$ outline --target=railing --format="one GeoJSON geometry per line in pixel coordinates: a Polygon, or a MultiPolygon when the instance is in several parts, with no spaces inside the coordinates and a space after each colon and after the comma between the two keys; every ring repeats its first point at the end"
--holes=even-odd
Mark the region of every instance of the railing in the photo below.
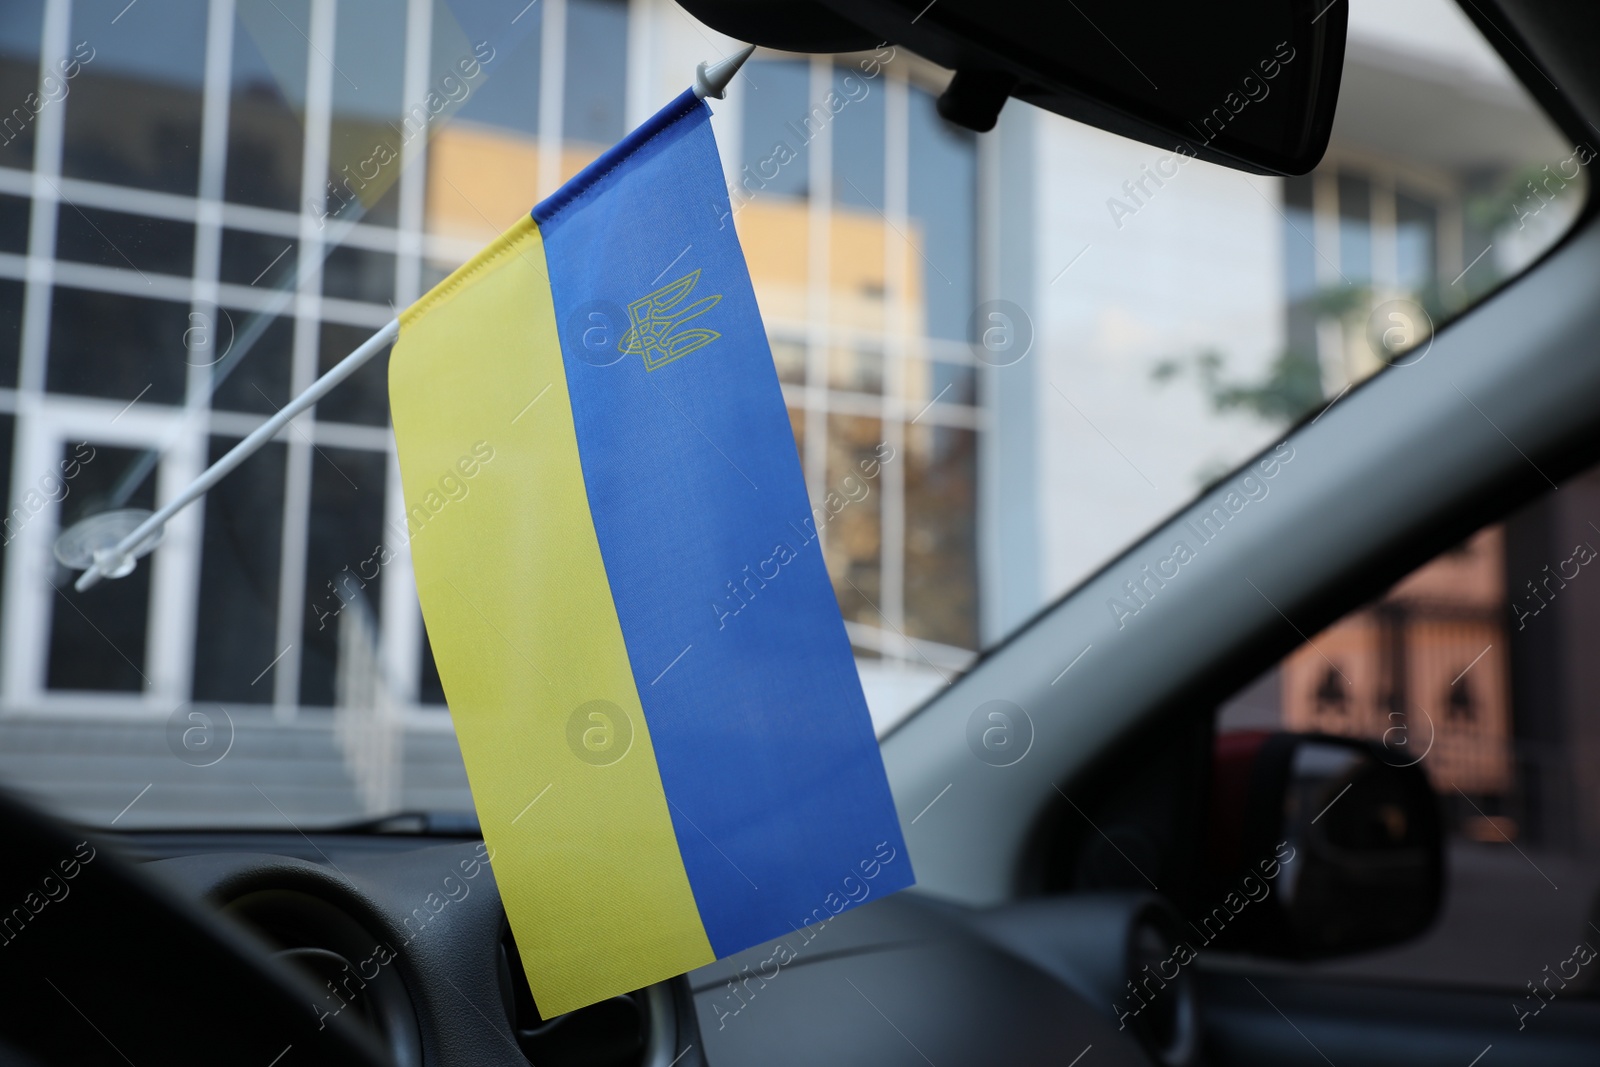
{"type": "Polygon", "coordinates": [[[358,594],[341,611],[333,734],[366,812],[375,815],[390,813],[399,808],[404,730],[400,714],[384,678],[379,650],[377,625],[368,601],[358,594]]]}

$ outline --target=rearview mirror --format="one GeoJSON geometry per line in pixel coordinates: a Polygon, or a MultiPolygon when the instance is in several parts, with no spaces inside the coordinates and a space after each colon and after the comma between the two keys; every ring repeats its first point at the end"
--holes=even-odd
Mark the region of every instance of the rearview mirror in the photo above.
{"type": "Polygon", "coordinates": [[[895,44],[957,73],[938,104],[944,117],[974,130],[990,130],[1009,96],[1147,144],[1255,173],[1304,174],[1318,163],[1328,143],[1342,71],[1348,0],[1238,0],[1225,6],[1158,0],[1132,5],[1108,0],[1078,0],[1065,5],[1031,0],[680,0],[681,6],[721,32],[758,45],[797,52],[846,52],[895,44]]]}
{"type": "Polygon", "coordinates": [[[1214,764],[1211,856],[1218,885],[1257,901],[1228,922],[1217,946],[1272,956],[1305,959],[1330,957],[1397,944],[1420,934],[1434,921],[1442,901],[1444,861],[1442,824],[1436,798],[1422,770],[1397,760],[1393,752],[1374,742],[1327,735],[1244,733],[1220,737],[1214,764]],[[1259,899],[1247,879],[1264,888],[1259,899]]]}

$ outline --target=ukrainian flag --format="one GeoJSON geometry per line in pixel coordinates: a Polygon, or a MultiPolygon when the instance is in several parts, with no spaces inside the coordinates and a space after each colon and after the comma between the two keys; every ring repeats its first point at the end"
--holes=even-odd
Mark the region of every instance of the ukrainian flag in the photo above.
{"type": "Polygon", "coordinates": [[[687,91],[405,312],[390,369],[391,401],[418,591],[502,898],[538,1005],[545,1018],[681,973],[913,883],[899,824],[817,535],[784,402],[732,219],[707,105],[687,91]]]}

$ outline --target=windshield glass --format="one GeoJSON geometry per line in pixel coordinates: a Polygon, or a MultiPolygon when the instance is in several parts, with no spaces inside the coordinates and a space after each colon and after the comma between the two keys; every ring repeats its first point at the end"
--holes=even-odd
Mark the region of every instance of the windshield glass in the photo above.
{"type": "MultiPolygon", "coordinates": [[[[166,527],[161,543],[126,576],[74,590],[96,522],[125,531],[180,489],[407,306],[689,83],[696,64],[735,47],[676,7],[607,0],[541,0],[517,11],[483,0],[166,0],[15,0],[0,12],[0,464],[9,506],[0,551],[0,780],[85,823],[125,826],[329,824],[405,810],[471,811],[471,799],[416,598],[381,357],[360,370],[166,527]]],[[[862,54],[804,58],[761,51],[713,108],[730,203],[770,339],[830,574],[880,735],[1036,612],[1295,421],[1395,359],[1420,358],[1431,332],[1523,268],[1561,237],[1582,202],[1593,148],[1564,140],[1469,21],[1448,0],[1355,1],[1333,144],[1313,174],[1287,179],[1248,176],[1009,102],[995,131],[980,136],[942,121],[934,103],[950,74],[890,45],[862,54]]]]}

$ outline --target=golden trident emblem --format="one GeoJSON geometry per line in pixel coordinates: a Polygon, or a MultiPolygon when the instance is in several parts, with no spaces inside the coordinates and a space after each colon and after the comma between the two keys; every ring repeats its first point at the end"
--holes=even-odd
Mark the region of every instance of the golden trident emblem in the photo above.
{"type": "Polygon", "coordinates": [[[619,350],[625,354],[641,354],[648,372],[701,348],[720,337],[720,332],[705,328],[685,328],[685,324],[708,311],[722,300],[720,293],[706,297],[686,307],[680,307],[693,291],[702,271],[697,270],[629,304],[627,310],[631,327],[619,344],[619,350]]]}

